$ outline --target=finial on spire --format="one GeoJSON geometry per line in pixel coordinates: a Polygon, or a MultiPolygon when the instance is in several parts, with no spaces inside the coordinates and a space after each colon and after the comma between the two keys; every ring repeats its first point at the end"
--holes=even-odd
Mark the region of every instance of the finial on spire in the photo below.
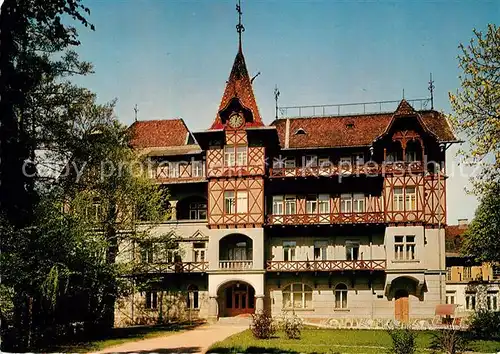
{"type": "Polygon", "coordinates": [[[275,85],[274,93],[275,103],[275,119],[278,119],[278,101],[280,94],[280,92],[277,85],[275,85]]]}
{"type": "Polygon", "coordinates": [[[236,26],[239,38],[239,48],[241,51],[242,45],[242,32],[246,31],[242,23],[242,17],[241,4],[241,0],[238,0],[238,2],[236,5],[236,10],[238,13],[238,23],[236,26]]]}
{"type": "Polygon", "coordinates": [[[137,115],[139,110],[138,109],[137,103],[136,105],[135,103],[134,110],[134,120],[137,121],[137,115]]]}
{"type": "Polygon", "coordinates": [[[433,110],[434,109],[433,94],[435,86],[434,87],[434,82],[432,77],[432,73],[430,73],[430,80],[428,84],[429,84],[428,89],[430,92],[431,109],[433,110]]]}

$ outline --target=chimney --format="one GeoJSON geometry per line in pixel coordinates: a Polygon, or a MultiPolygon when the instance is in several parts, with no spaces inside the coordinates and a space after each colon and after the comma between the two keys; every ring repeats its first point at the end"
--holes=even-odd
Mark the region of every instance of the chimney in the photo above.
{"type": "Polygon", "coordinates": [[[460,229],[464,229],[467,228],[468,224],[468,219],[464,218],[466,219],[458,219],[458,225],[460,229]]]}
{"type": "Polygon", "coordinates": [[[290,121],[287,117],[285,124],[285,148],[289,148],[289,144],[290,130],[290,121]]]}

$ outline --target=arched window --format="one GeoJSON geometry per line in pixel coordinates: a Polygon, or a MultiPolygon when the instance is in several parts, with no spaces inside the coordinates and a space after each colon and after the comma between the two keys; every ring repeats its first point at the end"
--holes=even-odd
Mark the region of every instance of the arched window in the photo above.
{"type": "Polygon", "coordinates": [[[187,304],[187,308],[192,309],[198,309],[199,307],[199,291],[197,286],[195,285],[189,285],[188,288],[187,304]]]}
{"type": "Polygon", "coordinates": [[[345,284],[338,284],[335,288],[335,308],[340,309],[346,309],[347,307],[347,296],[348,292],[347,287],[345,284]]]}
{"type": "Polygon", "coordinates": [[[420,161],[422,158],[422,151],[421,146],[419,141],[409,141],[406,146],[405,154],[405,158],[406,162],[411,162],[420,161]]]}
{"type": "Polygon", "coordinates": [[[312,288],[305,284],[297,283],[292,284],[284,288],[283,293],[283,307],[287,309],[299,309],[312,308],[312,288]]]}

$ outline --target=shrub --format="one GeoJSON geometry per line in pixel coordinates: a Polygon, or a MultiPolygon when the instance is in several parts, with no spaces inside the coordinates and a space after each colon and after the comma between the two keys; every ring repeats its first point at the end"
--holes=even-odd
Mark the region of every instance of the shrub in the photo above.
{"type": "Polygon", "coordinates": [[[288,339],[300,339],[301,333],[302,328],[303,330],[303,321],[297,315],[293,314],[291,317],[284,315],[282,327],[288,339]]]}
{"type": "Polygon", "coordinates": [[[392,346],[389,350],[389,353],[394,354],[414,354],[416,350],[416,332],[410,328],[406,327],[399,327],[395,328],[388,329],[388,332],[391,337],[392,341],[392,346]]]}
{"type": "Polygon", "coordinates": [[[267,339],[271,337],[276,331],[273,321],[272,317],[269,312],[265,312],[257,313],[252,315],[252,321],[250,326],[250,330],[251,330],[254,337],[258,339],[267,339]]]}
{"type": "Polygon", "coordinates": [[[454,329],[444,329],[432,334],[431,349],[439,350],[445,353],[450,354],[459,354],[467,349],[467,340],[462,332],[454,329]]]}
{"type": "Polygon", "coordinates": [[[476,339],[485,339],[500,340],[500,312],[493,312],[484,310],[480,310],[472,315],[470,320],[469,331],[471,336],[476,339]]]}

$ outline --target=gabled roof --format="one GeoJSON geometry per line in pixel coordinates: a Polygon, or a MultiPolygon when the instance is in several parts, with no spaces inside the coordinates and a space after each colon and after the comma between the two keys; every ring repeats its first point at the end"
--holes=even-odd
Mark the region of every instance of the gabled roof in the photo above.
{"type": "Polygon", "coordinates": [[[241,46],[240,46],[227,82],[216,117],[210,129],[219,129],[224,128],[219,113],[229,106],[233,98],[237,98],[243,107],[251,111],[253,118],[253,123],[247,123],[246,126],[252,126],[256,127],[260,126],[264,126],[258,108],[253,91],[252,84],[249,76],[241,46]]]}
{"type": "Polygon", "coordinates": [[[415,111],[404,99],[394,113],[383,113],[325,117],[305,117],[275,120],[272,125],[276,126],[282,148],[324,148],[369,146],[377,139],[387,132],[395,119],[405,119],[407,115],[415,115],[425,131],[436,138],[440,142],[448,142],[457,141],[445,116],[437,111],[415,111]],[[293,134],[300,128],[304,129],[307,134],[293,134]],[[288,140],[288,146],[284,145],[288,140]],[[289,125],[287,129],[287,120],[289,125]],[[285,138],[288,133],[288,139],[285,138]]]}
{"type": "Polygon", "coordinates": [[[135,148],[158,148],[177,147],[189,145],[190,141],[190,136],[192,136],[187,127],[182,119],[167,119],[163,120],[135,121],[130,127],[132,136],[131,139],[131,145],[135,148]]]}

